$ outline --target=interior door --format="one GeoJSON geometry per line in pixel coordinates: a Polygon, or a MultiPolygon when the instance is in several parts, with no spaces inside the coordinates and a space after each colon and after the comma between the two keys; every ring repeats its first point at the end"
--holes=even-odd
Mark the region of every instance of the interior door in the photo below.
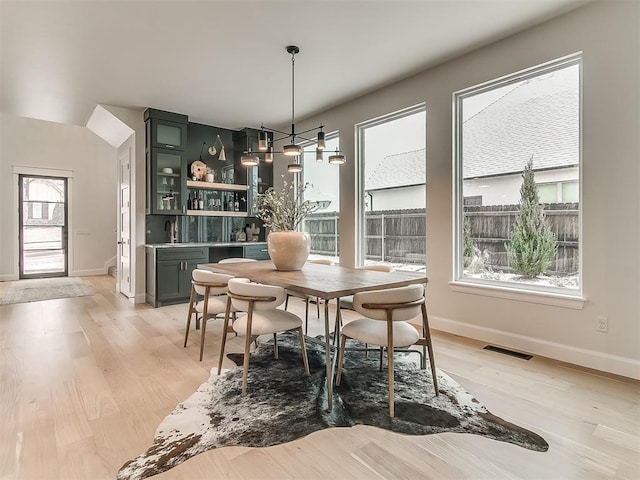
{"type": "Polygon", "coordinates": [[[132,248],[130,240],[131,228],[131,218],[130,214],[131,198],[131,147],[124,149],[119,158],[119,208],[118,231],[117,266],[118,271],[117,280],[117,289],[123,294],[128,297],[132,297],[131,279],[130,271],[132,252],[132,248]]]}
{"type": "Polygon", "coordinates": [[[57,276],[66,276],[68,272],[67,178],[29,175],[19,175],[19,252],[20,278],[39,278],[57,276]]]}

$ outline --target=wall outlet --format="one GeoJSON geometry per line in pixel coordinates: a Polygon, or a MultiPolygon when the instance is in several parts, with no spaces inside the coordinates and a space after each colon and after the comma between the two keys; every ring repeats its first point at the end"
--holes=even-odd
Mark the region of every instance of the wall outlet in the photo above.
{"type": "Polygon", "coordinates": [[[596,331],[605,333],[608,332],[608,318],[604,316],[597,316],[596,321],[596,331]]]}

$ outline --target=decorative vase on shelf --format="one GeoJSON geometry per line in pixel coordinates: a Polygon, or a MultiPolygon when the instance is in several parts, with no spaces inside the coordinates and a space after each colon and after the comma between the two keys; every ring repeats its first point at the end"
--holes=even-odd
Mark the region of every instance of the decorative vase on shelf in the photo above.
{"type": "Polygon", "coordinates": [[[286,271],[294,271],[301,270],[309,255],[311,240],[309,234],[305,232],[291,231],[277,231],[270,232],[267,238],[267,247],[270,258],[277,270],[286,271]]]}

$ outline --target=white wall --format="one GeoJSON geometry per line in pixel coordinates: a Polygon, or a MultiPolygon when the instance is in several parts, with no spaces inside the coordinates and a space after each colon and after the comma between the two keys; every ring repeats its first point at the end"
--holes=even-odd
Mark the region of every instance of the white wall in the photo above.
{"type": "MultiPolygon", "coordinates": [[[[522,184],[522,174],[514,174],[495,177],[491,177],[475,179],[465,180],[463,185],[464,197],[482,195],[482,205],[514,205],[519,203],[520,199],[520,194],[519,190],[522,184]]],[[[535,172],[535,180],[537,184],[555,182],[577,180],[579,175],[577,166],[570,168],[535,172]]]]}
{"type": "Polygon", "coordinates": [[[369,193],[372,198],[371,204],[369,210],[379,211],[384,210],[414,209],[425,208],[426,199],[425,184],[398,188],[370,191],[369,193]]]}
{"type": "Polygon", "coordinates": [[[117,158],[115,149],[84,127],[67,125],[2,114],[0,118],[0,226],[0,252],[0,280],[16,280],[19,274],[18,257],[17,176],[13,173],[16,168],[38,168],[50,173],[65,171],[72,175],[68,182],[69,194],[69,276],[75,276],[107,273],[105,265],[116,254],[116,191],[115,187],[117,158]]]}
{"type": "MultiPolygon", "coordinates": [[[[427,263],[429,278],[429,308],[433,326],[520,349],[630,376],[640,377],[640,233],[639,145],[640,51],[638,37],[640,2],[595,2],[543,24],[301,122],[297,126],[300,131],[322,122],[330,130],[340,130],[340,147],[346,152],[348,163],[341,167],[341,264],[354,265],[356,257],[356,181],[354,124],[423,102],[427,109],[427,263]],[[451,285],[453,267],[452,204],[452,92],[583,50],[583,194],[583,277],[584,293],[588,300],[580,310],[454,291],[451,285]],[[609,318],[609,333],[597,333],[595,327],[598,314],[609,318]]],[[[277,163],[275,179],[285,167],[277,163]]]]}

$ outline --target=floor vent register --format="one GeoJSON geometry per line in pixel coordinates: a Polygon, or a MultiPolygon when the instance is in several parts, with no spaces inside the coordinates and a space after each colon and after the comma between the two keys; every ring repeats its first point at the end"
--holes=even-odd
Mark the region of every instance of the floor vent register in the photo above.
{"type": "Polygon", "coordinates": [[[491,345],[487,345],[483,349],[507,355],[526,360],[530,360],[534,356],[527,354],[523,353],[514,351],[507,349],[491,345]]]}

